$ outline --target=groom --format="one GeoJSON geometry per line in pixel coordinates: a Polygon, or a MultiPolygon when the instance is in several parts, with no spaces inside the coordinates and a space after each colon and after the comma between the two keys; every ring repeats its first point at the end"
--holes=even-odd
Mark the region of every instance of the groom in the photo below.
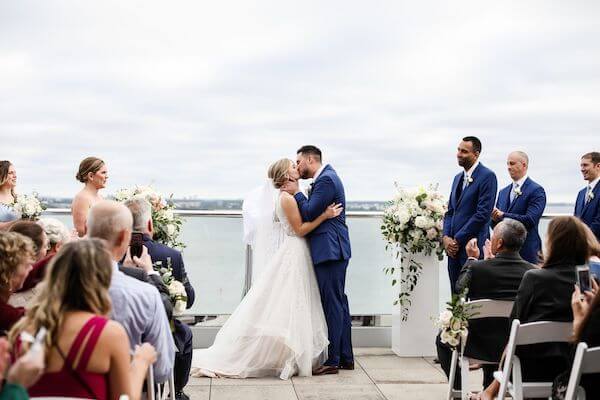
{"type": "MultiPolygon", "coordinates": [[[[354,361],[351,340],[351,320],[347,297],[345,293],[345,276],[351,253],[348,228],[345,222],[345,211],[340,216],[325,221],[309,234],[311,254],[320,291],[321,299],[328,327],[329,346],[328,351],[328,359],[324,365],[313,370],[313,375],[337,374],[339,369],[354,369],[354,361]]],[[[314,178],[308,198],[299,190],[298,182],[289,182],[283,189],[294,196],[304,222],[313,221],[323,213],[331,203],[341,204],[345,209],[345,196],[343,184],[334,169],[328,165],[322,165],[322,153],[316,146],[306,145],[297,150],[297,168],[301,179],[314,178]]]]}

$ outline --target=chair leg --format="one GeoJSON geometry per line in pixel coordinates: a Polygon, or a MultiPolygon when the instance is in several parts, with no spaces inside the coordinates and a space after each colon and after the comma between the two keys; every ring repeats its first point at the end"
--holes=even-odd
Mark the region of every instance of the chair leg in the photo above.
{"type": "Polygon", "coordinates": [[[451,365],[449,377],[448,390],[447,400],[452,400],[455,398],[454,395],[455,392],[454,387],[454,383],[456,374],[458,359],[458,354],[457,350],[453,350],[452,352],[451,361],[451,365]]]}
{"type": "Polygon", "coordinates": [[[463,400],[467,400],[468,398],[468,392],[467,388],[468,386],[469,366],[469,362],[468,358],[463,356],[460,363],[461,365],[461,399],[463,400]]]}
{"type": "Polygon", "coordinates": [[[511,396],[516,400],[523,400],[523,390],[522,373],[521,366],[519,358],[515,354],[513,362],[513,368],[512,391],[510,391],[511,396]]]}

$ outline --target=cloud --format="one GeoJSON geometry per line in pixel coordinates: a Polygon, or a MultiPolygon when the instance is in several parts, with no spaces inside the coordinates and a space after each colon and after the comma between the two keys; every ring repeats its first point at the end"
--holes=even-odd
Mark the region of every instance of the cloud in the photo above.
{"type": "Polygon", "coordinates": [[[524,149],[532,156],[531,176],[545,186],[551,201],[571,201],[583,183],[578,170],[579,157],[598,144],[600,92],[600,5],[594,1],[552,2],[379,2],[229,2],[205,3],[178,1],[172,3],[107,1],[96,3],[51,0],[44,2],[3,2],[0,8],[0,138],[3,144],[0,158],[12,159],[19,173],[19,190],[54,195],[73,195],[80,188],[73,175],[81,158],[94,154],[108,161],[110,177],[109,192],[124,186],[153,182],[162,191],[206,197],[240,197],[261,180],[270,161],[293,156],[298,147],[309,142],[319,145],[344,179],[349,200],[385,199],[392,195],[394,180],[408,186],[437,181],[445,192],[458,168],[453,154],[462,135],[478,135],[484,142],[482,161],[497,172],[501,185],[509,182],[504,166],[506,154],[515,149],[524,149]]]}

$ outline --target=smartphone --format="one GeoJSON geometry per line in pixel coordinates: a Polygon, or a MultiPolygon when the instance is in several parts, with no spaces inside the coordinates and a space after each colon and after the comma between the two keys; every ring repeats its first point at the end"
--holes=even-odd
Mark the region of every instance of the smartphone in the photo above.
{"type": "Polygon", "coordinates": [[[577,279],[580,290],[582,293],[586,291],[591,291],[591,279],[590,270],[588,265],[581,265],[576,267],[577,269],[577,279]]]}
{"type": "Polygon", "coordinates": [[[130,244],[130,253],[132,257],[141,257],[143,250],[143,234],[140,232],[132,232],[130,244]]]}
{"type": "Polygon", "coordinates": [[[590,271],[592,278],[596,280],[597,282],[600,281],[600,261],[590,261],[589,264],[590,271]]]}

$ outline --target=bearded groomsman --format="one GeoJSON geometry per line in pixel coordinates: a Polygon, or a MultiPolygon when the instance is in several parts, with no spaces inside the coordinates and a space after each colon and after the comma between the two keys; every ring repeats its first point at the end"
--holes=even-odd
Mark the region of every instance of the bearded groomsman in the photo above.
{"type": "Polygon", "coordinates": [[[516,151],[509,154],[507,160],[507,166],[512,182],[500,191],[495,208],[492,213],[492,227],[504,219],[512,219],[520,222],[527,228],[527,237],[520,251],[521,258],[533,264],[538,264],[542,245],[538,230],[539,221],[543,214],[546,203],[546,194],[544,188],[527,176],[529,160],[527,153],[516,151]]]}
{"type": "Polygon", "coordinates": [[[598,184],[600,180],[600,152],[590,152],[582,156],[581,163],[581,170],[583,177],[588,183],[587,187],[581,190],[578,194],[576,202],[574,215],[582,220],[585,224],[589,226],[599,241],[600,239],[600,185],[598,184]]]}
{"type": "Polygon", "coordinates": [[[469,136],[463,138],[458,147],[457,156],[458,163],[464,170],[457,174],[454,179],[448,205],[448,210],[444,217],[443,242],[448,258],[448,270],[451,288],[452,292],[456,292],[455,285],[462,267],[467,259],[465,246],[472,239],[476,237],[481,256],[483,253],[483,247],[489,236],[491,213],[495,203],[497,188],[497,178],[492,171],[479,162],[479,157],[482,149],[481,142],[477,137],[469,136]]]}

